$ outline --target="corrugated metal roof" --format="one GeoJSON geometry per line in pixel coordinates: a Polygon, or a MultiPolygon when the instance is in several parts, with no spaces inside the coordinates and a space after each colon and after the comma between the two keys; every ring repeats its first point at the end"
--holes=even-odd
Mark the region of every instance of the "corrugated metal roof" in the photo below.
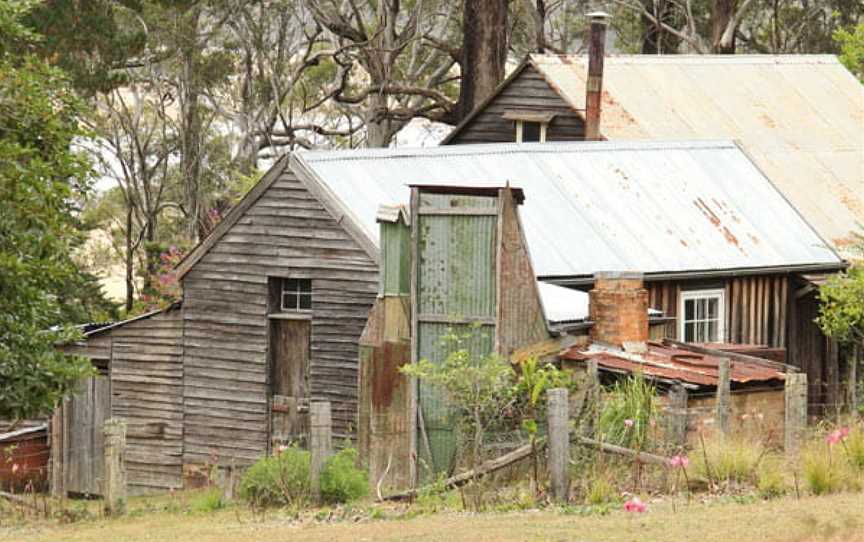
{"type": "MultiPolygon", "coordinates": [[[[574,347],[558,356],[564,359],[578,361],[595,359],[600,367],[619,372],[633,373],[640,372],[645,375],[665,380],[679,381],[704,386],[716,386],[718,382],[719,363],[720,357],[672,347],[660,342],[648,342],[647,352],[642,354],[629,353],[595,345],[587,351],[580,351],[580,347],[574,347]]],[[[734,382],[743,383],[775,381],[782,381],[785,377],[783,372],[764,365],[737,360],[730,360],[730,379],[734,382]]]]}
{"type": "MultiPolygon", "coordinates": [[[[831,55],[738,55],[608,56],[604,62],[603,98],[600,130],[604,137],[611,140],[729,138],[738,139],[755,162],[825,238],[841,248],[851,243],[850,231],[858,231],[857,223],[864,223],[864,87],[831,55]]],[[[584,110],[587,56],[531,55],[530,61],[573,108],[584,110]]]]}
{"type": "Polygon", "coordinates": [[[524,190],[526,200],[520,212],[535,272],[539,277],[560,276],[586,277],[603,270],[638,270],[647,274],[813,265],[829,267],[839,265],[839,258],[787,202],[734,143],[719,141],[687,142],[594,142],[449,146],[423,149],[380,149],[328,152],[302,152],[294,155],[294,170],[319,182],[373,243],[377,244],[376,213],[380,204],[401,204],[410,200],[409,184],[499,186],[507,182],[524,190]]]}

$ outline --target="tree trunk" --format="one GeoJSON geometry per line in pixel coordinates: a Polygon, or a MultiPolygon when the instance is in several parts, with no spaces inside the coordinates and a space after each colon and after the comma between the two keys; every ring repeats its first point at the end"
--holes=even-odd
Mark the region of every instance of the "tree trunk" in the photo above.
{"type": "Polygon", "coordinates": [[[132,234],[132,205],[127,203],[126,218],[126,252],[125,256],[126,272],[125,280],[126,286],[126,291],[125,308],[128,314],[132,309],[134,300],[134,282],[133,267],[134,263],[132,234]]]}
{"type": "Polygon", "coordinates": [[[712,25],[712,52],[716,54],[735,54],[735,41],[734,32],[727,34],[727,28],[732,22],[735,12],[736,0],[713,0],[711,21],[712,25]]]}
{"type": "Polygon", "coordinates": [[[181,114],[181,168],[184,178],[184,209],[187,220],[187,233],[192,241],[200,239],[203,208],[201,184],[201,162],[200,143],[202,128],[200,105],[199,75],[197,71],[197,65],[201,50],[198,40],[198,27],[202,8],[195,6],[186,15],[185,34],[181,51],[183,61],[181,114]]]}
{"type": "Polygon", "coordinates": [[[366,113],[366,147],[372,148],[381,147],[387,147],[390,143],[394,132],[391,126],[391,120],[387,114],[387,97],[377,93],[373,93],[369,95],[366,113]]]}
{"type": "Polygon", "coordinates": [[[465,117],[495,90],[504,77],[509,39],[508,22],[508,0],[463,0],[463,42],[462,49],[460,94],[458,108],[458,115],[460,119],[465,117]]]}

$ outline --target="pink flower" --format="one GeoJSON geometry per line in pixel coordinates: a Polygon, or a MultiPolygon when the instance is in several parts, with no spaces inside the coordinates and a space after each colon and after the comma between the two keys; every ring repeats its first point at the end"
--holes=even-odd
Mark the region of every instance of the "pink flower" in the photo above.
{"type": "Polygon", "coordinates": [[[686,468],[689,464],[689,458],[684,455],[676,455],[669,460],[670,466],[675,467],[686,468]]]}
{"type": "Polygon", "coordinates": [[[277,453],[280,454],[288,450],[288,446],[284,445],[280,445],[277,449],[277,453]]]}
{"type": "Polygon", "coordinates": [[[647,511],[647,505],[639,499],[640,498],[635,496],[630,499],[624,503],[624,510],[628,512],[642,513],[647,511]]]}
{"type": "Polygon", "coordinates": [[[840,430],[835,430],[830,433],[826,436],[825,440],[830,447],[842,441],[844,437],[840,430]]]}
{"type": "Polygon", "coordinates": [[[627,427],[633,427],[634,423],[635,423],[633,419],[625,419],[624,421],[624,425],[627,427]]]}
{"type": "Polygon", "coordinates": [[[850,428],[848,427],[843,427],[838,430],[840,434],[842,440],[846,438],[847,438],[850,433],[850,428]]]}

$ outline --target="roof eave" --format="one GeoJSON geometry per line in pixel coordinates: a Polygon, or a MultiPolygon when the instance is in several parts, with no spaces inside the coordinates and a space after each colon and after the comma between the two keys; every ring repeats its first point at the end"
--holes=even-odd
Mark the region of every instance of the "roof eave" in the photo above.
{"type": "MultiPolygon", "coordinates": [[[[749,268],[745,267],[722,269],[657,272],[644,272],[644,280],[647,282],[668,280],[687,279],[724,278],[745,275],[783,274],[819,271],[838,271],[848,268],[848,262],[842,260],[835,263],[824,263],[770,266],[749,268]]],[[[573,275],[539,276],[539,280],[563,286],[576,286],[593,284],[595,276],[591,275],[573,275]]]]}

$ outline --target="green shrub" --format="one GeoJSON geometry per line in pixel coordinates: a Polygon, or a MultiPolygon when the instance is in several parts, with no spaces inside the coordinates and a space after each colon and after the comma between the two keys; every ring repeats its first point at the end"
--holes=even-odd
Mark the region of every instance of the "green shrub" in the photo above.
{"type": "Polygon", "coordinates": [[[358,452],[352,448],[344,448],[327,460],[322,470],[320,479],[321,493],[324,502],[337,503],[350,502],[365,496],[368,492],[369,484],[366,472],[356,467],[358,452]]]}
{"type": "Polygon", "coordinates": [[[222,491],[217,486],[208,490],[193,500],[190,506],[193,511],[200,512],[212,512],[224,508],[226,503],[223,499],[222,491]]]}
{"type": "Polygon", "coordinates": [[[307,500],[310,494],[309,474],[310,470],[310,453],[295,446],[290,446],[274,456],[262,458],[252,465],[245,473],[240,483],[239,492],[240,497],[255,508],[261,508],[275,506],[295,505],[307,500]]]}
{"type": "Polygon", "coordinates": [[[843,488],[845,476],[844,468],[845,466],[840,455],[835,453],[822,442],[814,442],[805,449],[802,455],[804,480],[807,487],[812,494],[819,495],[838,492],[843,488]]]}
{"type": "Polygon", "coordinates": [[[693,454],[693,474],[697,477],[710,478],[716,481],[750,482],[754,479],[759,462],[763,454],[762,445],[749,439],[731,436],[725,437],[720,435],[705,442],[705,450],[693,454]]]}
{"type": "Polygon", "coordinates": [[[598,432],[603,440],[619,445],[630,448],[644,449],[649,433],[649,427],[657,412],[657,399],[654,386],[647,382],[642,376],[637,374],[616,383],[612,390],[604,399],[598,423],[598,432]]]}

